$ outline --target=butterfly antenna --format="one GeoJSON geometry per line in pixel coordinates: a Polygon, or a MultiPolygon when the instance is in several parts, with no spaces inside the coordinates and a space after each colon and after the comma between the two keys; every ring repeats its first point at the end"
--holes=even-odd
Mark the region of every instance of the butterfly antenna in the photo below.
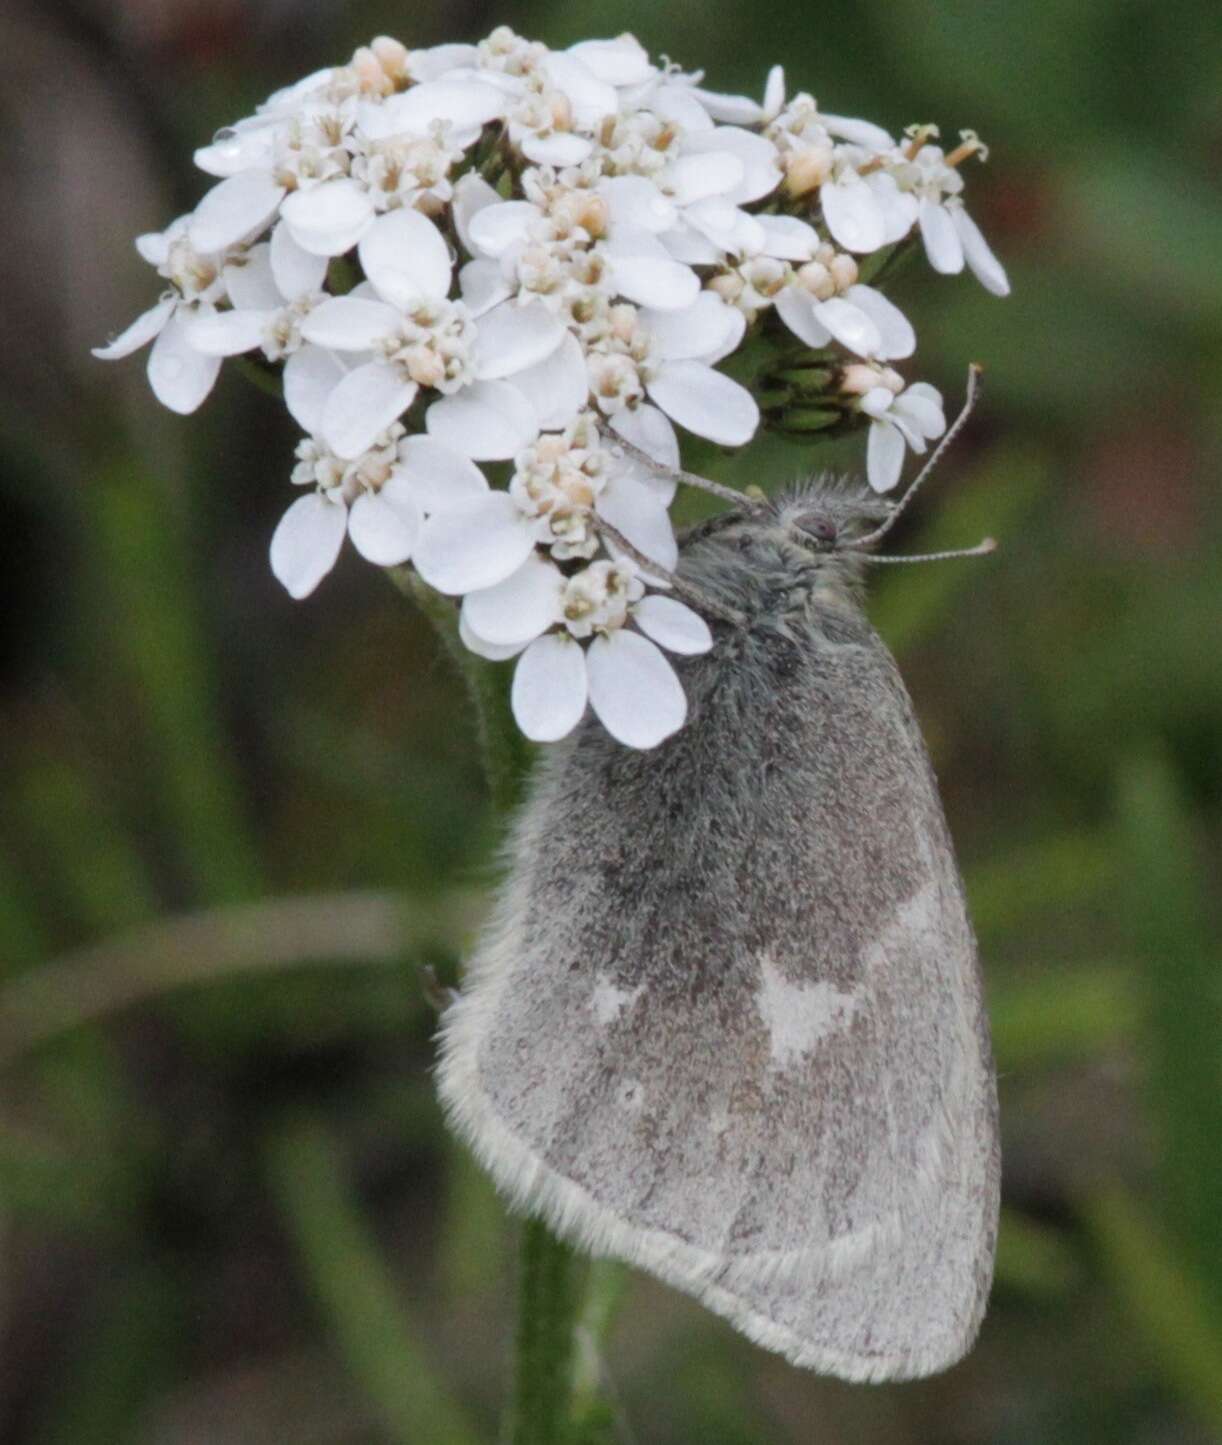
{"type": "Polygon", "coordinates": [[[665,480],[674,481],[702,490],[739,508],[750,511],[761,507],[761,502],[749,494],[686,471],[670,467],[658,462],[646,452],[617,434],[611,440],[611,451],[617,450],[653,475],[665,480]]]}
{"type": "Polygon", "coordinates": [[[604,519],[596,516],[593,524],[601,537],[638,566],[646,578],[673,591],[674,595],[705,614],[739,627],[745,626],[746,619],[740,612],[722,603],[655,562],[644,554],[618,529],[604,519]]]}
{"type": "Polygon", "coordinates": [[[934,562],[945,560],[976,557],[988,555],[996,550],[998,544],[994,538],[988,536],[973,548],[955,549],[929,554],[901,555],[883,555],[867,554],[864,560],[875,565],[934,562]]]}
{"type": "MultiPolygon", "coordinates": [[[[856,550],[874,546],[888,533],[905,511],[921,486],[936,468],[942,457],[964,427],[978,400],[982,366],[973,362],[969,368],[964,404],[960,412],[910,486],[884,522],[872,532],[845,545],[856,550]]],[[[972,549],[965,553],[953,553],[944,555],[977,555],[980,549],[972,549]]]]}

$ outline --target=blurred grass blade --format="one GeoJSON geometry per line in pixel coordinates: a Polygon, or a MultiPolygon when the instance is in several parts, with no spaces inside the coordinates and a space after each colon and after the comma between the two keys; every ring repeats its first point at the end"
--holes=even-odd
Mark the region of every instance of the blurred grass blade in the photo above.
{"type": "Polygon", "coordinates": [[[1218,1113],[1222,1092],[1222,1049],[1219,1044],[1219,976],[1216,944],[1209,917],[1207,886],[1195,846],[1189,806],[1170,763],[1159,754],[1131,759],[1119,772],[1117,810],[1124,879],[1119,904],[1142,959],[1142,1005],[1146,1035],[1146,1083],[1161,1146],[1162,1193],[1168,1220],[1180,1237],[1222,1315],[1222,1134],[1218,1113]]]}
{"type": "Polygon", "coordinates": [[[64,766],[63,760],[49,761],[32,753],[29,765],[19,767],[10,780],[14,809],[27,841],[51,860],[53,888],[71,923],[92,933],[105,933],[133,925],[158,913],[158,903],[144,863],[126,827],[97,778],[82,764],[64,766]]]}
{"type": "Polygon", "coordinates": [[[1222,1435],[1222,1326],[1191,1267],[1176,1252],[1172,1243],[1135,1201],[1116,1189],[1088,1200],[1081,1208],[1110,1286],[1121,1300],[1126,1316],[1140,1329],[1150,1355],[1168,1386],[1207,1424],[1222,1435]]]}
{"type": "MultiPolygon", "coordinates": [[[[478,1165],[465,1147],[453,1143],[446,1151],[444,1225],[440,1241],[440,1271],[447,1297],[459,1303],[476,1299],[489,1287],[489,1261],[510,1258],[506,1211],[487,1173],[478,1165]]],[[[436,1124],[435,1105],[431,1110],[430,1123],[436,1124]]]]}
{"type": "Polygon", "coordinates": [[[988,1003],[995,1052],[1000,1072],[1021,1070],[1068,1060],[1079,1060],[1114,1050],[1135,1039],[1140,1021],[1139,1001],[1132,970],[1111,966],[1067,965],[1060,971],[1043,970],[1038,977],[1011,982],[990,990],[988,1003]]]}
{"type": "Polygon", "coordinates": [[[239,973],[259,973],[311,964],[396,964],[417,949],[460,949],[473,925],[474,895],[449,895],[434,903],[416,902],[393,893],[357,892],[272,900],[207,911],[152,924],[130,934],[88,947],[24,974],[0,989],[0,1066],[54,1036],[139,1001],[188,986],[221,980],[239,973]]]}
{"type": "Polygon", "coordinates": [[[306,1278],[351,1371],[378,1410],[393,1441],[408,1445],[474,1445],[479,1439],[440,1384],[370,1230],[348,1188],[345,1162],[324,1126],[302,1116],[285,1122],[269,1141],[265,1158],[269,1180],[297,1249],[306,1278]]]}
{"type": "Polygon", "coordinates": [[[1101,900],[1115,873],[1114,846],[1102,833],[1079,832],[1063,833],[1002,852],[987,863],[978,863],[967,872],[965,878],[973,922],[982,939],[991,936],[1002,940],[1032,916],[1071,906],[1084,906],[1101,900]]]}
{"type": "Polygon", "coordinates": [[[154,755],[160,800],[170,832],[202,900],[235,901],[258,891],[259,867],[239,809],[237,777],[215,712],[216,689],[207,660],[209,650],[195,605],[194,570],[181,534],[182,528],[159,483],[126,460],[99,471],[86,493],[93,505],[91,529],[101,574],[97,604],[109,622],[106,637],[138,705],[154,755]]]}
{"type": "Polygon", "coordinates": [[[1078,1284],[1082,1276],[1082,1269],[1076,1252],[1063,1233],[1047,1225],[1038,1223],[1014,1209],[1002,1209],[995,1269],[996,1283],[1033,1297],[1054,1298],[1063,1296],[1078,1284]]]}

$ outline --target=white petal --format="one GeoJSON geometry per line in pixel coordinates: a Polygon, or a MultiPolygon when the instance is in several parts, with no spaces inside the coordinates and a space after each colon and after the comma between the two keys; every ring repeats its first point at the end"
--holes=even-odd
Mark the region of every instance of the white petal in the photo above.
{"type": "Polygon", "coordinates": [[[946,424],[940,398],[935,391],[933,398],[918,391],[917,387],[923,385],[918,383],[896,398],[892,408],[892,415],[899,414],[909,420],[921,438],[931,440],[944,432],[946,424]]]}
{"type": "Polygon", "coordinates": [[[724,259],[724,250],[691,225],[686,215],[676,228],[662,234],[659,238],[671,258],[687,265],[720,265],[724,259]]]}
{"type": "Polygon", "coordinates": [[[537,742],[551,742],[568,735],[580,720],[585,711],[588,695],[587,669],[584,648],[563,634],[552,633],[536,639],[524,652],[515,670],[511,692],[511,705],[518,726],[526,737],[537,742]]]}
{"type": "Polygon", "coordinates": [[[847,250],[862,253],[872,252],[885,244],[886,227],[883,211],[875,194],[856,173],[849,171],[838,181],[825,183],[819,191],[825,221],[834,240],[847,250]]]}
{"type": "Polygon", "coordinates": [[[698,277],[686,266],[673,260],[661,243],[647,231],[622,227],[602,244],[611,262],[614,283],[619,293],[638,304],[659,309],[678,309],[691,304],[701,289],[698,277]]]}
{"type": "Polygon", "coordinates": [[[461,608],[471,631],[486,641],[498,645],[523,644],[537,637],[560,619],[564,580],[556,565],[533,552],[516,571],[499,583],[491,587],[466,593],[461,608]]]}
{"type": "Polygon", "coordinates": [[[404,381],[396,368],[377,362],[370,362],[347,373],[330,393],[324,403],[322,415],[322,434],[329,447],[341,458],[352,460],[371,447],[379,436],[410,406],[418,390],[415,383],[404,381]]]}
{"type": "Polygon", "coordinates": [[[783,66],[775,65],[770,68],[766,81],[763,108],[765,116],[769,118],[775,117],[785,105],[785,76],[783,66]]]}
{"type": "Polygon", "coordinates": [[[498,491],[465,501],[429,517],[422,528],[415,555],[415,566],[425,581],[443,593],[454,595],[491,587],[516,572],[535,547],[533,527],[507,493],[498,491]]]}
{"type": "Polygon", "coordinates": [[[744,166],[743,178],[725,197],[736,205],[745,205],[770,193],[780,183],[781,175],[775,144],[764,136],[733,126],[719,126],[712,130],[685,136],[682,143],[684,154],[731,151],[744,166]]]}
{"type": "Polygon", "coordinates": [[[678,562],[678,549],[668,511],[665,505],[653,491],[623,471],[610,478],[595,502],[596,512],[620,532],[633,547],[667,571],[673,571],[678,562]]]}
{"type": "Polygon", "coordinates": [[[902,471],[905,449],[904,439],[900,431],[886,420],[875,420],[870,424],[867,448],[867,474],[870,485],[874,490],[881,493],[892,489],[898,481],[902,471]]]}
{"type": "Polygon", "coordinates": [[[382,491],[404,489],[425,513],[440,511],[484,495],[490,489],[483,473],[466,457],[428,436],[416,435],[404,439],[399,445],[399,459],[382,491]]]}
{"type": "Polygon", "coordinates": [[[792,285],[784,288],[776,295],[775,309],[789,329],[801,340],[813,348],[819,349],[828,345],[832,338],[831,333],[816,316],[816,301],[802,286],[792,285]]]}
{"type": "Polygon", "coordinates": [[[456,68],[474,68],[478,59],[478,51],[474,45],[460,43],[443,43],[421,50],[413,50],[411,58],[411,74],[419,81],[433,80],[456,68]]]}
{"type": "Polygon", "coordinates": [[[171,317],[155,340],[147,363],[147,375],[154,394],[163,405],[180,414],[189,414],[199,407],[213,388],[221,363],[220,356],[206,356],[192,347],[180,311],[171,317]]]}
{"type": "Polygon", "coordinates": [[[576,336],[566,330],[560,345],[543,361],[515,373],[510,379],[510,384],[523,393],[534,408],[540,429],[557,430],[566,426],[586,404],[588,397],[588,378],[582,347],[576,336]]]}
{"type": "Polygon", "coordinates": [[[916,345],[915,333],[909,320],[885,295],[869,286],[857,284],[848,288],[842,298],[863,313],[872,321],[880,336],[880,346],[875,354],[882,359],[902,359],[913,355],[916,345]]]}
{"type": "Polygon", "coordinates": [[[400,323],[400,313],[387,302],[346,296],[328,298],[312,309],[301,323],[302,338],[319,346],[341,351],[365,351],[370,349],[382,338],[394,332],[400,323]]]}
{"type": "Polygon", "coordinates": [[[655,746],[682,727],[687,713],[686,698],[674,670],[658,648],[644,637],[623,628],[608,637],[596,637],[589,647],[586,655],[590,703],[608,733],[627,746],[644,750],[655,746]]]}
{"type": "Polygon", "coordinates": [[[819,237],[814,228],[800,218],[780,215],[762,215],[755,218],[766,234],[762,253],[771,257],[796,261],[807,261],[812,258],[819,244],[819,237]]]}
{"type": "Polygon", "coordinates": [[[459,238],[464,248],[470,253],[475,249],[469,236],[469,227],[472,219],[479,211],[491,205],[499,205],[502,199],[494,188],[476,172],[468,172],[459,178],[454,187],[451,208],[459,238]]]}
{"type": "Polygon", "coordinates": [[[607,204],[612,229],[622,226],[639,227],[656,235],[675,226],[677,216],[675,204],[658,189],[654,182],[642,176],[627,175],[602,179],[598,184],[598,191],[607,204]]]}
{"type": "Polygon", "coordinates": [[[834,297],[827,301],[815,303],[814,316],[843,346],[861,356],[877,356],[883,343],[878,328],[866,312],[841,297],[834,297]]]}
{"type": "Polygon", "coordinates": [[[473,460],[484,461],[509,459],[536,438],[539,428],[534,408],[522,393],[505,381],[478,381],[453,396],[443,397],[431,406],[426,415],[426,427],[430,436],[473,460]]]}
{"type": "Polygon", "coordinates": [[[581,164],[593,152],[593,141],[569,132],[556,132],[546,137],[528,131],[521,140],[520,147],[523,155],[535,164],[562,167],[581,164]]]}
{"type": "Polygon", "coordinates": [[[647,80],[654,72],[648,53],[633,36],[625,34],[613,39],[592,40],[580,42],[569,47],[568,53],[574,56],[600,81],[616,87],[639,84],[647,80]]]}
{"type": "Polygon", "coordinates": [[[272,230],[269,251],[270,268],[277,288],[284,299],[291,300],[321,290],[326,278],[328,261],[326,256],[316,255],[305,250],[295,241],[287,224],[281,219],[272,230]]]}
{"type": "Polygon", "coordinates": [[[240,354],[261,345],[266,328],[275,315],[275,311],[263,311],[235,309],[225,312],[201,309],[184,317],[184,332],[190,345],[204,355],[222,357],[240,354]]]}
{"type": "Polygon", "coordinates": [[[303,191],[297,191],[286,197],[281,207],[281,214],[295,241],[305,250],[314,255],[333,256],[342,254],[355,246],[375,219],[374,206],[367,192],[352,178],[339,177],[303,191]]]}
{"type": "Polygon", "coordinates": [[[904,238],[917,220],[918,208],[916,197],[910,192],[900,190],[894,178],[883,172],[873,172],[864,179],[878,202],[883,215],[884,227],[884,244],[892,244],[904,238]]]}
{"type": "Polygon", "coordinates": [[[234,306],[242,309],[272,311],[279,309],[285,302],[273,276],[270,261],[270,247],[268,243],[259,243],[246,251],[241,257],[226,263],[223,273],[225,291],[234,306]]]}
{"type": "Polygon", "coordinates": [[[738,96],[713,92],[696,87],[691,92],[702,104],[709,115],[716,121],[738,126],[748,126],[760,123],[763,119],[763,109],[759,102],[744,96],[738,96]]]}
{"type": "Polygon", "coordinates": [[[494,306],[507,299],[513,294],[513,289],[505,277],[498,262],[490,259],[478,259],[469,262],[462,267],[459,274],[460,295],[472,316],[478,318],[494,306]]]}
{"type": "Polygon", "coordinates": [[[639,318],[651,332],[657,356],[663,359],[700,359],[710,363],[727,355],[736,348],[745,331],[745,317],[738,308],[729,306],[714,292],[704,289],[690,306],[681,310],[661,311],[643,308],[639,318]]]}
{"type": "Polygon", "coordinates": [[[471,77],[427,81],[416,85],[362,111],[361,125],[366,134],[378,138],[399,135],[426,136],[435,122],[447,122],[458,131],[476,130],[504,114],[505,98],[498,88],[471,77]]]}
{"type": "Polygon", "coordinates": [[[547,359],[558,347],[568,333],[556,314],[538,300],[522,304],[507,300],[490,311],[479,320],[474,352],[476,375],[481,379],[504,378],[547,359]]]}
{"type": "Polygon", "coordinates": [[[226,177],[252,169],[268,170],[274,157],[277,129],[272,123],[249,123],[218,134],[211,145],[195,149],[193,158],[197,167],[214,176],[226,177]]]}
{"type": "MultiPolygon", "coordinates": [[[[155,267],[159,267],[165,264],[168,258],[172,238],[170,229],[164,232],[156,232],[142,233],[135,238],[134,245],[139,255],[149,264],[155,267]]],[[[180,217],[178,222],[174,223],[174,230],[183,231],[190,217],[180,217]]]]}
{"type": "Polygon", "coordinates": [[[98,359],[115,360],[128,356],[160,334],[174,312],[177,303],[174,297],[167,297],[140,315],[118,336],[104,346],[92,348],[92,355],[98,359]]]}
{"type": "Polygon", "coordinates": [[[404,505],[402,498],[388,497],[384,490],[378,493],[362,492],[351,504],[348,517],[348,532],[358,552],[369,561],[380,566],[394,566],[409,560],[416,541],[421,523],[421,517],[410,504],[404,505]]]}
{"type": "Polygon", "coordinates": [[[471,631],[460,611],[459,622],[459,636],[464,645],[472,652],[491,661],[503,661],[522,653],[525,644],[521,643],[502,645],[489,643],[471,631]]]}
{"type": "MultiPolygon", "coordinates": [[[[673,122],[687,135],[713,129],[713,122],[691,87],[680,83],[667,83],[660,80],[647,87],[648,94],[641,97],[641,107],[649,110],[661,120],[673,122]]],[[[625,96],[625,105],[632,104],[625,96]]]]}
{"type": "Polygon", "coordinates": [[[992,294],[1002,297],[1009,295],[1010,287],[1005,270],[992,251],[980,230],[961,205],[953,209],[953,221],[962,242],[967,263],[979,282],[992,294]]]}
{"type": "Polygon", "coordinates": [[[682,206],[713,196],[727,195],[741,185],[745,172],[743,162],[730,151],[683,155],[671,166],[666,174],[667,189],[677,204],[682,206]]]}
{"type": "Polygon", "coordinates": [[[545,58],[543,64],[551,84],[565,95],[572,107],[574,123],[579,130],[592,131],[605,117],[617,114],[618,100],[614,88],[597,78],[581,61],[571,54],[552,51],[545,58]]]}
{"type": "Polygon", "coordinates": [[[865,414],[876,418],[884,416],[889,410],[895,399],[895,395],[887,386],[874,386],[861,397],[860,408],[865,414]]]}
{"type": "Polygon", "coordinates": [[[313,435],[321,435],[323,410],[326,399],[346,373],[348,367],[330,351],[307,343],[291,354],[286,361],[282,378],[284,401],[291,415],[305,431],[313,435]]]}
{"type": "Polygon", "coordinates": [[[452,266],[449,249],[441,233],[434,223],[414,208],[401,207],[379,216],[359,242],[358,255],[367,278],[385,301],[404,309],[421,298],[428,300],[444,298],[450,293],[452,266]]]}
{"type": "Polygon", "coordinates": [[[930,435],[938,435],[945,429],[944,406],[941,394],[934,385],[924,382],[916,382],[907,387],[903,394],[906,399],[911,400],[920,399],[931,404],[941,421],[937,432],[930,435]]]}
{"type": "Polygon", "coordinates": [[[500,256],[513,245],[525,238],[528,225],[540,218],[539,209],[528,201],[500,201],[494,205],[486,205],[474,213],[468,224],[469,248],[478,255],[495,258],[500,256]]]}
{"type": "Polygon", "coordinates": [[[649,593],[631,608],[637,626],[655,642],[672,652],[687,655],[703,654],[713,647],[713,638],[707,623],[695,611],[676,599],[649,593]]]}
{"type": "Polygon", "coordinates": [[[964,263],[963,245],[949,212],[943,206],[925,196],[920,202],[918,216],[922,239],[927,257],[934,270],[942,274],[956,274],[962,270],[964,263]]]}
{"type": "Polygon", "coordinates": [[[684,214],[686,221],[721,251],[737,254],[759,254],[765,246],[767,235],[761,223],[725,197],[709,197],[688,207],[684,214]]]}
{"type": "Polygon", "coordinates": [[[904,408],[897,399],[888,410],[885,420],[898,430],[908,448],[917,454],[924,454],[927,449],[926,441],[915,419],[905,414],[904,408]]]}
{"type": "Polygon", "coordinates": [[[294,599],[300,600],[311,593],[336,562],[347,528],[347,509],[325,499],[321,494],[314,492],[299,498],[287,510],[277,527],[271,541],[270,556],[272,571],[294,599]]]}
{"type": "Polygon", "coordinates": [[[727,446],[738,446],[751,439],[760,423],[758,406],[748,390],[735,381],[696,361],[673,361],[662,364],[647,387],[650,398],[676,422],[698,435],[727,446]]]}
{"type": "Polygon", "coordinates": [[[888,132],[875,124],[864,120],[828,114],[820,112],[819,119],[829,133],[871,150],[884,151],[891,149],[894,145],[894,141],[888,132]]]}
{"type": "MultiPolygon", "coordinates": [[[[679,443],[669,418],[655,407],[643,402],[634,408],[620,410],[611,420],[612,429],[663,466],[675,470],[681,464],[679,443]]],[[[666,499],[668,503],[673,493],[673,483],[666,499]]]]}
{"type": "Polygon", "coordinates": [[[275,215],[286,193],[284,187],[277,185],[268,171],[250,170],[228,177],[206,193],[195,210],[188,227],[190,245],[197,251],[205,254],[220,251],[262,231],[275,215]]]}

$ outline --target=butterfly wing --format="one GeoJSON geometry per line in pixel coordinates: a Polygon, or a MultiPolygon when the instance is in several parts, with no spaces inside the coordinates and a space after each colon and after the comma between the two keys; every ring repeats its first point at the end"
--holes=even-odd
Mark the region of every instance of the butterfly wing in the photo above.
{"type": "Polygon", "coordinates": [[[859,614],[816,610],[798,634],[759,629],[727,639],[683,670],[692,711],[685,729],[645,754],[611,743],[594,723],[546,758],[517,826],[512,869],[495,918],[442,1025],[441,1097],[449,1115],[510,1198],[592,1252],[620,1257],[695,1295],[757,1341],[802,1365],[857,1380],[924,1376],[955,1362],[975,1338],[992,1274],[999,1178],[995,1086],[973,937],[931,767],[908,698],[889,654],[859,614]]]}

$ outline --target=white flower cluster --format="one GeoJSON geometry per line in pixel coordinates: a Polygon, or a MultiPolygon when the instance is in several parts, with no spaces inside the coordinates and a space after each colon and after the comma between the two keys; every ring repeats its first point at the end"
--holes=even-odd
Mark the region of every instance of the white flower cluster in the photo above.
{"type": "Polygon", "coordinates": [[[697,77],[653,60],[631,35],[554,50],[499,28],[482,43],[412,51],[386,37],[279,93],[195,154],[199,167],[218,179],[192,213],[136,245],[168,284],[161,299],[96,356],[117,360],[151,341],[148,380],[165,406],[189,414],[209,395],[223,358],[249,352],[282,369],[284,403],[305,432],[291,480],[303,489],[272,537],[271,568],[294,598],[309,595],[334,565],[346,534],[360,554],[380,567],[412,563],[424,582],[461,600],[461,636],[486,658],[518,657],[512,697],[519,726],[536,741],[566,736],[589,705],[616,739],[649,748],[682,726],[687,702],[665,654],[707,651],[712,635],[698,614],[663,592],[678,555],[668,509],[674,490],[617,446],[622,438],[668,468],[679,462],[678,428],[729,447],[750,441],[761,417],[750,391],[715,368],[754,330],[778,324],[838,366],[837,406],[870,417],[867,474],[880,492],[896,485],[906,448],[919,452],[946,428],[939,394],[927,384],[907,386],[892,364],[914,354],[915,332],[896,305],[859,278],[859,260],[918,232],[935,271],[970,269],[996,295],[1008,291],[1005,274],[962,205],[961,161],[984,150],[971,132],[947,155],[920,126],[899,142],[871,123],[825,114],[806,93],[786,99],[781,69],[770,73],[763,103],[702,90],[697,77]],[[493,487],[478,463],[505,463],[493,487]]]}

